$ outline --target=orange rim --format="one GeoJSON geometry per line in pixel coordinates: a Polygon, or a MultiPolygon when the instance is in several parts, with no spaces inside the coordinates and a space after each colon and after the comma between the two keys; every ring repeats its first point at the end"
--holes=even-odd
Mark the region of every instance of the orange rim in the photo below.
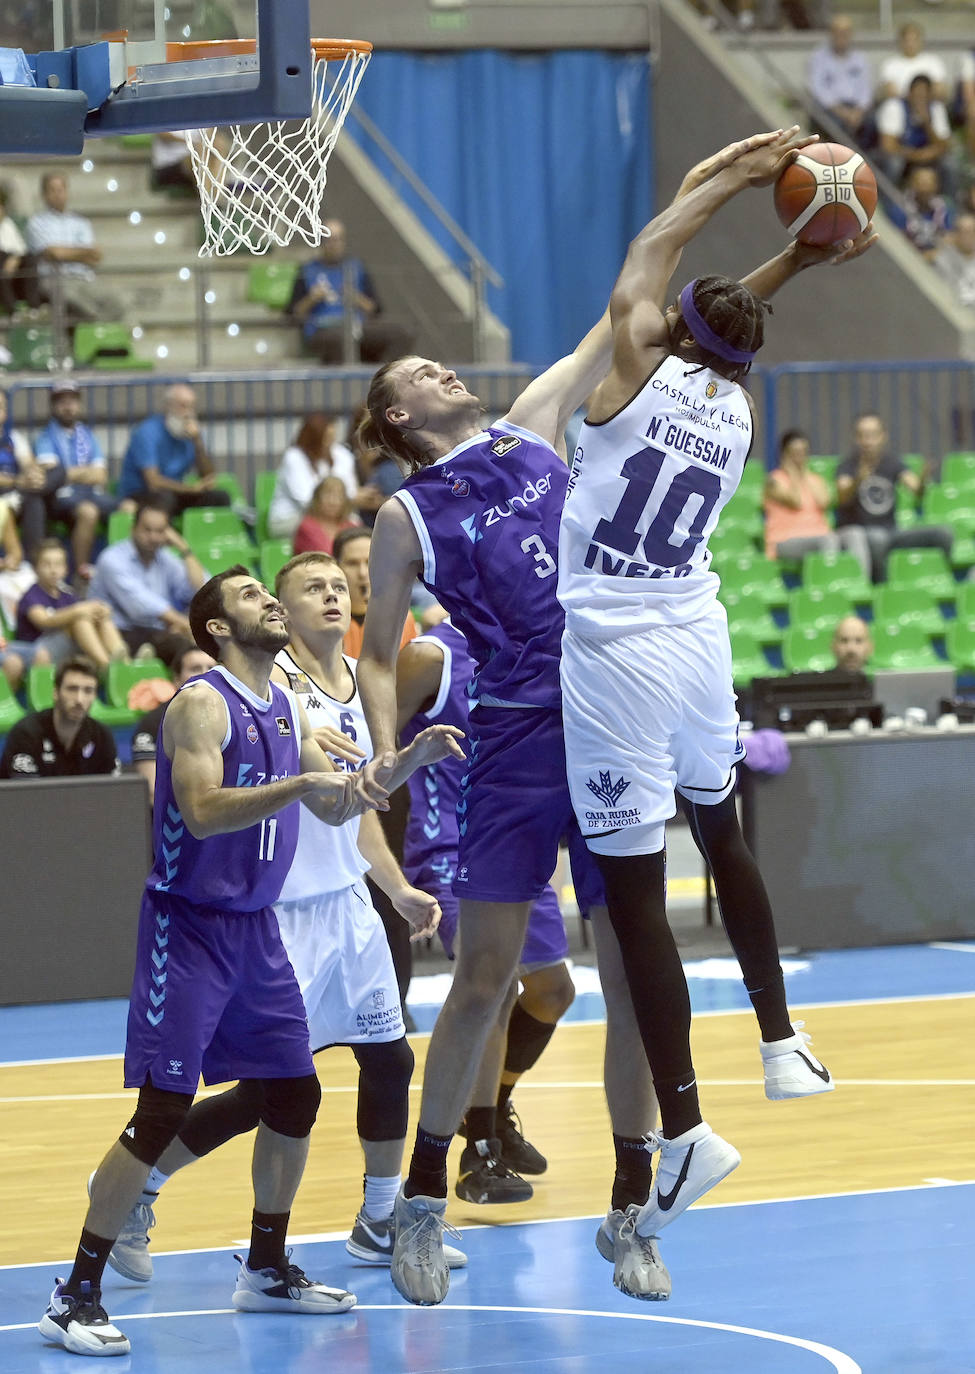
{"type": "MultiPolygon", "coordinates": [[[[188,41],[166,43],[166,62],[188,61],[249,55],[256,51],[256,39],[238,39],[232,40],[188,41]]],[[[316,60],[343,58],[351,53],[363,55],[371,53],[373,46],[370,42],[361,40],[334,40],[313,39],[311,47],[316,60]]]]}

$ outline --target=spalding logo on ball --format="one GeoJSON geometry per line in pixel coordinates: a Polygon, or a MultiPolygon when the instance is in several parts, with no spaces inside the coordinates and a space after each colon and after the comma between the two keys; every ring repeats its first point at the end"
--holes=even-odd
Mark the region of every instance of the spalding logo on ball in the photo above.
{"type": "Polygon", "coordinates": [[[861,154],[845,146],[833,143],[820,143],[804,148],[779,177],[774,188],[774,203],[779,219],[793,237],[804,243],[821,247],[828,247],[843,240],[854,238],[866,228],[876,208],[878,194],[875,177],[861,154]]]}

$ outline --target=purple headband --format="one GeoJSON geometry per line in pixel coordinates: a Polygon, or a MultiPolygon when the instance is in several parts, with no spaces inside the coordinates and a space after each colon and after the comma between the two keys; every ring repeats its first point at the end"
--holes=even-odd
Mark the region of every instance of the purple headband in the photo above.
{"type": "Polygon", "coordinates": [[[684,286],[680,293],[679,302],[682,315],[694,339],[702,348],[730,362],[745,363],[752,361],[757,350],[745,350],[734,347],[711,329],[694,305],[693,292],[696,280],[684,286]]]}

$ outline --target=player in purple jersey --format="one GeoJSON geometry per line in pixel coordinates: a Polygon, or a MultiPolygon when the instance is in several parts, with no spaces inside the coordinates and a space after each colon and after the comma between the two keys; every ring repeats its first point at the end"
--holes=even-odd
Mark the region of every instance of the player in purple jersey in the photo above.
{"type": "MultiPolygon", "coordinates": [[[[237,565],[207,582],[192,599],[189,619],[197,645],[219,661],[217,668],[183,686],[167,710],[160,740],[154,820],[157,858],[143,898],[126,1048],[125,1084],[139,1089],[137,1111],[90,1181],[91,1201],[71,1275],[58,1283],[38,1328],[44,1337],[79,1355],[110,1356],[129,1353],[129,1341],[108,1319],[100,1300],[101,1277],[113,1244],[157,1160],[181,1129],[201,1075],[208,1084],[234,1078],[259,1080],[264,1101],[254,1149],[255,1205],[249,1254],[240,1264],[232,1303],[237,1310],[324,1313],[348,1310],[354,1295],[309,1280],[284,1252],[290,1208],[303,1170],[321,1092],[313,1067],[301,995],[270,905],[278,896],[295,850],[299,800],[325,822],[337,825],[370,806],[354,774],[336,770],[315,741],[304,712],[291,693],[268,682],[274,658],[289,638],[282,605],[244,568],[237,565]]],[[[460,748],[443,726],[444,748],[460,748]]]]}
{"type": "MultiPolygon", "coordinates": [[[[567,786],[558,676],[563,615],[555,594],[559,522],[567,486],[563,439],[566,422],[604,377],[611,361],[612,327],[609,309],[575,350],[531,383],[496,426],[481,428],[482,406],[451,370],[427,358],[407,357],[383,366],[371,380],[362,439],[394,457],[408,478],[377,515],[370,567],[372,594],[358,676],[376,754],[362,781],[368,790],[392,766],[396,719],[395,667],[400,631],[415,577],[420,576],[466,636],[477,667],[476,706],[470,718],[470,767],[462,803],[469,829],[461,839],[455,887],[461,899],[462,946],[452,986],[430,1042],[417,1138],[409,1175],[398,1203],[397,1247],[391,1274],[402,1296],[423,1305],[444,1300],[450,1277],[439,1251],[446,1196],[446,1152],[468,1098],[486,1041],[516,967],[530,908],[554,870],[559,839],[573,824],[567,786]]],[[[731,145],[687,174],[678,196],[717,174],[740,150],[731,145]]],[[[648,1241],[633,1262],[648,1272],[658,1263],[648,1241]]]]}
{"type": "Polygon", "coordinates": [[[790,1021],[769,901],[758,869],[743,840],[734,805],[735,764],[740,756],[726,621],[715,599],[717,580],[708,572],[705,534],[712,512],[729,497],[712,464],[718,435],[720,469],[746,458],[752,430],[751,404],[740,385],[763,339],[766,297],[807,266],[856,258],[872,244],[872,225],[857,238],[822,250],[796,243],[741,282],[706,276],[683,288],[677,304],[665,310],[666,292],[683,248],[723,204],[748,186],[768,186],[808,140],[795,128],[747,141],[723,171],[655,220],[632,244],[612,295],[613,362],[591,399],[579,440],[562,526],[559,588],[567,616],[562,665],[567,759],[577,814],[599,864],[660,1106],[663,1131],[650,1142],[661,1153],[652,1196],[635,1217],[636,1235],[650,1238],[738,1165],[738,1152],[702,1122],[690,1049],[690,1001],[678,951],[666,918],[664,829],[678,788],[697,844],[714,875],[723,918],[761,1028],[766,1095],[773,1100],[830,1092],[834,1083],[790,1021]]]}

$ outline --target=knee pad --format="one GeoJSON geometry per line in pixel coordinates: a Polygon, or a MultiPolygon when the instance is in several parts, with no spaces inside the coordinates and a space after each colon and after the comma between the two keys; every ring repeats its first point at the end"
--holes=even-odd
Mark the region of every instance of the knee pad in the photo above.
{"type": "Polygon", "coordinates": [[[118,1141],[135,1157],[148,1166],[154,1166],[167,1147],[179,1133],[193,1101],[193,1095],[160,1090],[147,1081],[140,1090],[136,1111],[118,1141]]]}
{"type": "Polygon", "coordinates": [[[312,1074],[296,1078],[268,1079],[263,1080],[264,1098],[260,1119],[271,1130],[286,1137],[301,1139],[309,1135],[316,1118],[321,1098],[321,1087],[316,1075],[312,1074]]]}
{"type": "Polygon", "coordinates": [[[265,1085],[263,1080],[242,1080],[232,1090],[197,1102],[179,1134],[181,1143],[197,1157],[203,1157],[236,1136],[248,1133],[256,1128],[261,1118],[265,1085]]]}
{"type": "Polygon", "coordinates": [[[408,1092],[414,1066],[414,1053],[404,1037],[396,1041],[353,1047],[360,1070],[357,1109],[357,1130],[361,1139],[375,1142],[405,1139],[408,1126],[408,1092]]]}

